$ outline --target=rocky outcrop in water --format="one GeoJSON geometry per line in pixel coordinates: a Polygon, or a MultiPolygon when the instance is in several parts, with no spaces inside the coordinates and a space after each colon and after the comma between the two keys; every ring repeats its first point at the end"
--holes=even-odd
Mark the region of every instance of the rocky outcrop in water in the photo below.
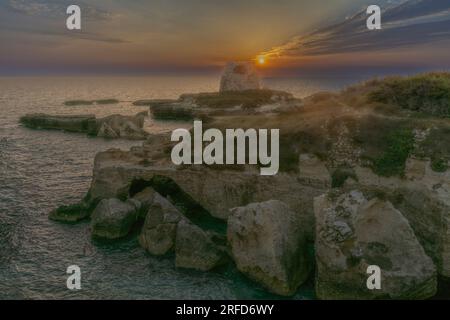
{"type": "Polygon", "coordinates": [[[297,214],[290,209],[287,205],[279,201],[271,201],[253,204],[243,207],[232,209],[228,222],[227,238],[231,248],[232,256],[238,269],[252,279],[261,284],[273,293],[289,296],[295,293],[300,285],[307,279],[311,266],[307,253],[305,234],[302,230],[297,214]]]}
{"type": "MultiPolygon", "coordinates": [[[[153,255],[164,255],[170,252],[175,252],[175,265],[180,268],[194,269],[203,271],[207,271],[216,267],[225,261],[226,254],[224,249],[225,241],[221,240],[220,235],[207,231],[192,223],[171,203],[166,199],[157,193],[154,193],[152,202],[149,207],[139,239],[141,246],[153,255]]],[[[143,194],[137,197],[143,198],[143,194]]],[[[151,194],[147,190],[146,194],[151,194]]]]}
{"type": "Polygon", "coordinates": [[[78,132],[85,133],[90,135],[94,135],[97,130],[97,123],[96,119],[94,115],[79,115],[65,116],[59,115],[37,114],[28,114],[20,118],[20,122],[28,128],[39,129],[62,130],[69,132],[78,132]]]}
{"type": "Polygon", "coordinates": [[[79,205],[63,207],[53,213],[52,218],[70,221],[89,216],[96,203],[105,199],[137,199],[145,209],[138,214],[145,221],[139,240],[147,251],[156,255],[173,253],[178,267],[209,270],[221,264],[224,256],[223,239],[206,226],[213,218],[216,226],[228,222],[227,239],[231,257],[240,271],[272,292],[283,295],[293,295],[314,265],[305,255],[304,237],[311,244],[315,241],[317,272],[315,280],[317,296],[324,299],[424,299],[432,296],[436,289],[437,276],[450,277],[450,186],[448,121],[415,117],[400,112],[396,106],[374,106],[366,100],[373,86],[379,86],[379,82],[369,82],[357,88],[350,88],[338,94],[319,94],[304,100],[300,108],[295,107],[299,101],[288,95],[268,90],[227,91],[216,93],[182,95],[177,101],[148,101],[154,116],[159,112],[169,117],[179,112],[189,117],[205,117],[211,121],[204,125],[219,128],[249,127],[258,128],[280,128],[280,172],[275,176],[260,176],[258,168],[251,166],[175,166],[170,160],[170,151],[173,146],[168,135],[149,136],[142,146],[125,151],[112,149],[96,155],[92,182],[87,198],[79,205]],[[382,290],[367,291],[367,267],[372,264],[380,266],[382,273],[382,290]],[[294,107],[285,109],[272,106],[289,106],[291,102],[294,107]],[[382,113],[383,107],[397,115],[382,113]],[[416,134],[420,128],[425,134],[416,134]]]}
{"type": "Polygon", "coordinates": [[[185,219],[182,213],[172,204],[167,199],[156,193],[155,196],[146,216],[145,222],[140,235],[139,239],[141,246],[153,255],[163,255],[168,253],[174,249],[177,231],[177,226],[180,221],[185,219]]]}
{"type": "Polygon", "coordinates": [[[143,160],[148,157],[152,158],[151,154],[161,149],[168,149],[164,145],[158,146],[157,142],[145,144],[144,148],[135,148],[132,153],[119,150],[111,150],[97,154],[94,166],[94,179],[89,193],[93,199],[100,199],[126,196],[132,185],[137,181],[144,181],[151,183],[154,179],[162,176],[172,181],[192,199],[214,217],[226,220],[230,213],[230,209],[251,203],[265,201],[272,198],[282,201],[289,205],[292,210],[297,213],[306,234],[311,240],[313,236],[313,198],[324,193],[328,189],[321,187],[314,187],[302,185],[295,175],[281,174],[273,177],[261,176],[257,170],[242,171],[226,170],[215,170],[206,166],[178,168],[164,158],[157,160],[155,156],[153,161],[144,164],[143,160]]]}
{"type": "Polygon", "coordinates": [[[317,266],[316,291],[317,296],[322,299],[375,299],[379,298],[402,299],[426,299],[436,295],[437,277],[436,268],[416,237],[407,219],[389,202],[376,198],[369,200],[358,190],[340,195],[324,195],[315,199],[316,235],[316,241],[315,245],[317,266]],[[366,285],[368,277],[367,271],[369,266],[378,266],[381,270],[381,289],[369,290],[366,285]]]}
{"type": "Polygon", "coordinates": [[[130,231],[132,227],[137,220],[139,211],[141,206],[140,202],[133,200],[128,200],[127,202],[123,202],[118,199],[103,199],[98,205],[92,214],[91,219],[91,223],[92,235],[99,238],[110,239],[117,239],[126,236],[130,231]]]}
{"type": "Polygon", "coordinates": [[[113,115],[103,118],[97,118],[93,115],[71,115],[65,116],[41,114],[31,114],[21,117],[20,122],[25,126],[29,128],[36,129],[63,130],[69,132],[76,132],[85,133],[89,135],[107,138],[121,138],[133,140],[144,140],[149,135],[143,129],[145,117],[148,112],[144,112],[133,116],[113,115]]]}
{"type": "Polygon", "coordinates": [[[178,224],[176,232],[175,255],[175,265],[180,268],[194,269],[202,271],[209,271],[224,263],[226,258],[226,249],[225,251],[226,240],[221,235],[208,231],[204,230],[198,226],[191,223],[186,220],[181,220],[178,224]]]}

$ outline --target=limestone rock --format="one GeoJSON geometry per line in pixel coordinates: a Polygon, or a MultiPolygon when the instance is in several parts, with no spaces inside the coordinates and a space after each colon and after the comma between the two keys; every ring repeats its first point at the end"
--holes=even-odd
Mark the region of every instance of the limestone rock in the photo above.
{"type": "Polygon", "coordinates": [[[316,259],[318,271],[316,281],[316,295],[322,299],[426,299],[431,297],[436,293],[437,279],[435,266],[417,239],[408,221],[390,202],[375,198],[369,201],[359,190],[339,195],[324,195],[315,199],[316,229],[316,259]],[[371,264],[381,267],[381,290],[368,290],[366,283],[368,278],[367,269],[371,264]]]}
{"type": "Polygon", "coordinates": [[[127,194],[133,181],[140,180],[150,182],[156,177],[163,177],[169,179],[214,217],[227,220],[231,208],[245,206],[250,203],[267,201],[267,199],[276,199],[285,203],[295,212],[299,212],[300,226],[312,241],[314,230],[313,198],[326,192],[328,188],[307,186],[303,185],[296,175],[280,173],[275,176],[261,176],[258,171],[247,172],[227,169],[217,170],[203,166],[187,166],[179,169],[164,159],[170,159],[170,154],[164,158],[154,151],[160,147],[152,143],[141,148],[146,158],[136,153],[113,149],[97,154],[94,163],[94,176],[89,193],[93,199],[101,199],[121,196],[127,194]],[[153,163],[147,166],[141,164],[146,159],[151,159],[153,163]],[[217,200],[220,194],[220,201],[217,200]]]}
{"type": "Polygon", "coordinates": [[[152,205],[156,195],[157,195],[153,188],[149,187],[145,188],[145,189],[133,196],[133,198],[141,203],[140,218],[145,218],[151,205],[152,205]]]}
{"type": "Polygon", "coordinates": [[[232,256],[239,270],[255,281],[261,284],[273,293],[286,296],[292,295],[306,279],[310,270],[305,242],[305,235],[301,230],[297,215],[285,204],[279,201],[273,200],[261,203],[256,203],[233,209],[228,221],[227,239],[231,248],[232,256]]]}
{"type": "Polygon", "coordinates": [[[330,188],[332,183],[331,175],[325,165],[317,156],[310,154],[301,154],[299,157],[299,179],[304,183],[308,185],[321,187],[330,188]]]}
{"type": "Polygon", "coordinates": [[[224,247],[214,241],[215,238],[220,239],[219,236],[203,230],[199,227],[185,220],[181,220],[178,224],[177,228],[175,252],[176,254],[175,262],[177,267],[183,268],[194,269],[204,271],[208,271],[215,268],[223,262],[225,258],[225,252],[224,247]]]}
{"type": "Polygon", "coordinates": [[[134,116],[113,115],[103,118],[97,120],[97,125],[99,128],[97,135],[108,138],[123,138],[133,140],[140,140],[144,139],[149,135],[143,129],[144,122],[145,118],[145,113],[140,113],[134,116]]]}
{"type": "Polygon", "coordinates": [[[426,172],[427,162],[412,158],[409,158],[406,163],[405,174],[406,178],[411,179],[409,180],[423,179],[425,175],[426,172]]]}
{"type": "Polygon", "coordinates": [[[174,249],[177,227],[178,223],[182,220],[185,219],[181,212],[166,199],[159,194],[155,194],[153,202],[148,211],[139,239],[141,246],[154,255],[163,255],[174,249]]]}
{"type": "Polygon", "coordinates": [[[98,205],[92,214],[91,219],[92,235],[97,237],[109,239],[117,239],[126,236],[137,219],[137,215],[140,205],[139,201],[131,201],[123,202],[117,199],[103,199],[98,205]]]}
{"type": "Polygon", "coordinates": [[[229,62],[226,67],[222,76],[221,81],[220,88],[220,92],[233,91],[256,90],[261,88],[260,84],[260,80],[252,63],[250,62],[229,62]]]}
{"type": "Polygon", "coordinates": [[[113,130],[109,124],[105,123],[103,123],[100,128],[97,134],[98,138],[99,137],[114,139],[119,138],[119,135],[113,130]]]}
{"type": "Polygon", "coordinates": [[[145,117],[148,112],[143,112],[133,116],[113,115],[103,118],[97,118],[93,115],[69,115],[29,114],[21,118],[20,122],[29,128],[38,129],[65,130],[63,131],[85,133],[94,136],[109,138],[121,138],[133,140],[144,140],[149,134],[143,129],[145,117]]]}

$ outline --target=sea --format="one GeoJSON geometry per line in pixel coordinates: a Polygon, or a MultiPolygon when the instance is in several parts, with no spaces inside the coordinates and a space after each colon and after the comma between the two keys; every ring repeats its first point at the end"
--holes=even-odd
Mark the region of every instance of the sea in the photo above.
{"type": "MultiPolygon", "coordinates": [[[[0,77],[0,299],[279,299],[243,276],[232,266],[208,273],[175,269],[173,256],[154,257],[146,253],[139,245],[136,238],[138,230],[125,239],[108,243],[98,243],[91,239],[88,221],[75,224],[63,224],[48,220],[49,212],[60,205],[76,203],[84,196],[90,185],[95,154],[111,148],[128,149],[143,142],[94,138],[82,134],[26,129],[19,124],[19,118],[28,113],[69,114],[94,114],[101,117],[116,113],[131,115],[148,109],[131,105],[133,101],[141,99],[162,99],[177,98],[180,94],[217,91],[220,78],[216,75],[185,76],[85,77],[81,76],[65,77],[58,76],[36,77],[0,77]],[[81,269],[81,290],[67,290],[67,267],[77,264],[81,269]],[[113,105],[65,106],[64,101],[82,99],[88,100],[117,98],[121,102],[113,105]]],[[[319,91],[336,91],[363,79],[357,76],[331,76],[305,79],[300,77],[264,79],[264,86],[275,89],[288,91],[301,98],[319,91]]],[[[144,128],[151,133],[171,131],[183,124],[175,122],[159,122],[148,118],[144,128]]],[[[314,285],[311,279],[292,299],[314,299],[314,285]]]]}

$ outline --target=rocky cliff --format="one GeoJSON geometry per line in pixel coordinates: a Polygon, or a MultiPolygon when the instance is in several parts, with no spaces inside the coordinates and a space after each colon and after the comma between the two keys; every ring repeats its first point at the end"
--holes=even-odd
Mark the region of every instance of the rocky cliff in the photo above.
{"type": "Polygon", "coordinates": [[[373,101],[371,95],[384,84],[376,81],[350,88],[338,94],[320,93],[304,99],[302,107],[275,113],[248,116],[235,114],[213,117],[207,126],[221,129],[234,128],[236,123],[245,128],[280,128],[280,173],[274,177],[260,176],[257,166],[174,166],[170,160],[171,143],[168,135],[151,136],[141,147],[134,147],[130,151],[110,150],[96,155],[91,187],[86,197],[78,206],[61,208],[52,215],[54,219],[71,221],[87,217],[95,210],[94,221],[111,221],[109,212],[118,212],[113,230],[120,230],[119,237],[128,225],[130,216],[146,219],[140,236],[142,247],[155,254],[175,252],[176,266],[204,270],[212,269],[228,260],[232,260],[240,271],[270,291],[282,295],[291,295],[306,279],[311,269],[316,268],[316,296],[325,299],[424,299],[434,296],[439,277],[450,277],[450,173],[448,167],[450,156],[450,120],[432,115],[424,116],[398,106],[373,101]],[[382,272],[382,289],[374,291],[366,287],[367,266],[378,265],[382,272]],[[104,205],[104,199],[120,199],[117,210],[95,209],[104,205]],[[210,225],[227,226],[227,240],[223,231],[211,230],[210,225]],[[308,258],[307,243],[314,244],[314,258],[308,258]],[[139,201],[134,210],[126,201],[139,201]]]}

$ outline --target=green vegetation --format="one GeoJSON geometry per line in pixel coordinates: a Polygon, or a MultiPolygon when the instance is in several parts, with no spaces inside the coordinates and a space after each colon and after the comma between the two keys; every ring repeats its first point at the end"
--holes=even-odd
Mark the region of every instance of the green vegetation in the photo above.
{"type": "MultiPolygon", "coordinates": [[[[346,163],[370,167],[376,173],[383,176],[403,176],[407,159],[412,155],[431,160],[433,170],[441,172],[445,170],[450,159],[450,120],[445,117],[450,117],[450,73],[432,73],[409,77],[394,77],[369,81],[349,88],[339,93],[319,93],[304,99],[302,107],[275,115],[238,113],[220,113],[221,109],[231,108],[238,105],[250,108],[273,102],[273,95],[286,100],[291,99],[292,95],[269,90],[253,90],[241,92],[209,93],[181,96],[180,101],[217,109],[204,127],[224,129],[239,127],[245,129],[251,128],[280,129],[280,172],[297,172],[298,168],[299,155],[307,153],[317,155],[328,167],[337,169],[333,175],[333,186],[340,187],[352,174],[342,168],[336,168],[339,164],[346,163]],[[414,141],[417,133],[418,139],[414,141]]],[[[192,116],[190,108],[180,108],[184,113],[176,116],[192,116]]],[[[159,111],[174,114],[174,110],[162,105],[159,111]]]]}
{"type": "Polygon", "coordinates": [[[420,143],[418,152],[418,156],[424,157],[431,158],[431,167],[434,171],[438,172],[442,172],[446,171],[448,166],[448,162],[450,159],[450,126],[442,125],[435,125],[433,129],[431,129],[425,140],[420,143]]]}
{"type": "Polygon", "coordinates": [[[203,93],[191,95],[183,95],[179,98],[182,100],[193,100],[194,103],[202,107],[215,108],[231,108],[237,106],[241,106],[245,109],[250,109],[255,108],[275,102],[271,99],[275,96],[288,100],[294,98],[291,94],[284,92],[265,89],[260,90],[234,91],[229,92],[207,93],[203,93]]]}
{"type": "Polygon", "coordinates": [[[119,100],[115,99],[102,99],[100,100],[71,100],[64,102],[64,105],[69,106],[85,106],[97,104],[100,105],[104,105],[115,104],[119,103],[119,100]]]}
{"type": "Polygon", "coordinates": [[[392,77],[376,82],[374,90],[369,95],[369,101],[398,106],[404,109],[420,113],[424,115],[440,117],[450,117],[450,73],[428,73],[410,77],[392,77]]]}
{"type": "Polygon", "coordinates": [[[448,160],[441,158],[432,158],[431,163],[431,167],[433,171],[438,172],[446,172],[448,168],[448,160]]]}
{"type": "Polygon", "coordinates": [[[414,148],[414,136],[411,130],[404,129],[400,129],[387,136],[387,147],[382,156],[373,160],[373,166],[374,172],[382,176],[386,176],[403,175],[404,173],[406,160],[407,160],[414,148]]]}

